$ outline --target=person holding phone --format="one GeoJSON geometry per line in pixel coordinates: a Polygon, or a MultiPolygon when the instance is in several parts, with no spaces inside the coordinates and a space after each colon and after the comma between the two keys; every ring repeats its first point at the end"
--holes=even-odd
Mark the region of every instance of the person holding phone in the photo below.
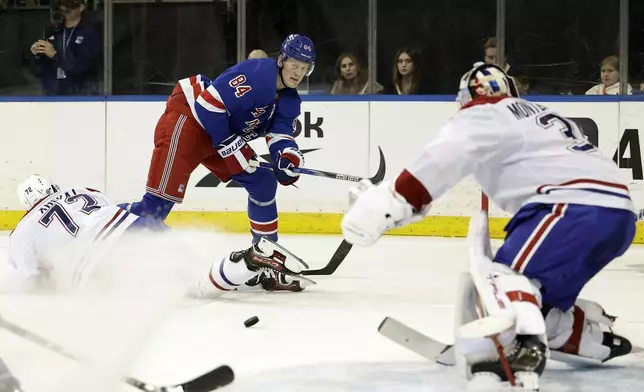
{"type": "Polygon", "coordinates": [[[52,33],[44,36],[31,46],[36,74],[40,76],[42,80],[43,94],[48,95],[90,95],[99,93],[98,79],[100,71],[101,45],[99,34],[92,26],[84,21],[83,14],[85,10],[85,0],[60,0],[58,7],[63,17],[62,25],[56,27],[52,33]]]}

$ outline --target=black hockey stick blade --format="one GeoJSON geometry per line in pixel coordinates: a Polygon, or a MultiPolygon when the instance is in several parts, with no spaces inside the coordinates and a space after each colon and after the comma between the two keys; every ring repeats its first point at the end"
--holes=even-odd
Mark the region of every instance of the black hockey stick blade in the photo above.
{"type": "Polygon", "coordinates": [[[228,365],[223,365],[200,376],[182,384],[167,386],[158,386],[153,384],[149,384],[132,377],[126,377],[125,382],[143,391],[150,392],[172,392],[176,391],[191,392],[209,392],[232,383],[234,379],[234,372],[228,365]]]}
{"type": "MultiPolygon", "coordinates": [[[[123,382],[143,391],[148,392],[166,392],[177,391],[178,387],[182,387],[184,392],[208,392],[229,384],[234,380],[234,374],[231,368],[227,365],[223,365],[209,372],[183,384],[172,386],[160,386],[144,382],[136,378],[127,376],[123,377],[123,382]]],[[[3,328],[37,345],[50,350],[62,356],[79,363],[88,362],[88,359],[79,356],[69,351],[65,348],[41,336],[5,319],[0,316],[0,328],[3,328]]]]}
{"type": "MultiPolygon", "coordinates": [[[[353,246],[344,239],[335,252],[326,266],[320,269],[314,270],[306,270],[302,272],[302,275],[315,276],[324,276],[333,274],[344,260],[353,246]]],[[[379,162],[378,169],[374,176],[368,179],[374,184],[380,183],[384,178],[386,171],[386,163],[384,155],[381,148],[378,146],[379,154],[379,162]]]]}
{"type": "Polygon", "coordinates": [[[352,248],[352,244],[349,243],[344,239],[335,252],[326,266],[320,269],[314,270],[306,270],[302,271],[302,275],[317,276],[331,275],[336,271],[339,266],[344,260],[349,252],[352,248]]]}
{"type": "Polygon", "coordinates": [[[184,392],[208,392],[227,385],[233,382],[235,377],[232,369],[228,365],[223,365],[192,380],[177,386],[182,388],[184,392]]]}
{"type": "Polygon", "coordinates": [[[379,162],[378,169],[374,176],[368,179],[374,184],[377,184],[383,181],[384,178],[386,173],[386,163],[384,155],[381,148],[379,147],[378,146],[379,154],[379,162]]]}

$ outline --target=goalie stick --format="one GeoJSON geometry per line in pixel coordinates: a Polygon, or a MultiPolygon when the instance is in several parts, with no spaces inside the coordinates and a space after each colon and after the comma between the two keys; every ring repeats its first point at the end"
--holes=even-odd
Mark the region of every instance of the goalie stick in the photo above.
{"type": "MultiPolygon", "coordinates": [[[[430,361],[447,366],[454,366],[456,363],[454,346],[450,344],[446,344],[421,333],[406,325],[390,317],[386,317],[381,323],[378,328],[379,333],[393,342],[404,347],[430,361]]],[[[556,350],[550,350],[550,358],[554,360],[575,366],[596,366],[604,363],[598,359],[586,358],[568,354],[556,350]]],[[[488,211],[489,207],[489,201],[486,195],[482,195],[481,211],[488,211]]],[[[633,346],[631,350],[630,354],[634,354],[644,352],[644,348],[633,346]]],[[[644,210],[641,210],[639,217],[641,221],[644,216],[644,210]]]]}
{"type": "Polygon", "coordinates": [[[425,335],[391,317],[386,317],[381,323],[378,328],[379,333],[390,340],[408,349],[426,359],[447,366],[451,366],[455,365],[455,358],[453,346],[441,342],[425,335]]]}
{"type": "MultiPolygon", "coordinates": [[[[411,351],[432,362],[447,366],[453,366],[456,364],[454,348],[452,344],[446,344],[438,340],[424,334],[410,327],[391,317],[386,317],[381,323],[378,328],[378,332],[383,336],[395,343],[411,351]]],[[[571,365],[584,366],[590,366],[599,365],[603,362],[599,360],[566,354],[555,350],[551,350],[550,355],[551,359],[571,365]]],[[[635,354],[644,352],[644,348],[634,346],[629,354],[635,354]]]]}
{"type": "MultiPolygon", "coordinates": [[[[377,329],[379,333],[396,343],[431,361],[452,367],[456,362],[453,346],[445,344],[418,332],[394,319],[386,317],[377,329]]],[[[470,256],[470,265],[474,270],[474,274],[479,274],[477,262],[479,253],[483,253],[480,238],[481,234],[476,229],[475,222],[471,221],[468,235],[470,242],[469,250],[470,256]]],[[[475,335],[490,332],[504,326],[506,319],[492,316],[484,317],[485,323],[472,323],[468,331],[475,335]]],[[[496,347],[511,385],[515,386],[515,379],[509,368],[509,364],[505,360],[504,353],[495,335],[493,340],[496,347]]],[[[496,301],[492,293],[483,293],[479,292],[479,296],[483,294],[490,298],[479,298],[488,305],[494,306],[496,301]]],[[[481,213],[487,213],[489,205],[487,196],[483,194],[481,201],[481,213]]],[[[480,291],[482,277],[475,277],[475,284],[480,291]]]]}
{"type": "MultiPolygon", "coordinates": [[[[323,268],[314,270],[305,270],[300,274],[311,276],[325,276],[333,274],[344,260],[352,248],[352,245],[345,240],[343,240],[327,264],[323,268]]],[[[293,168],[292,171],[299,174],[309,175],[335,179],[340,180],[354,182],[359,182],[365,178],[357,176],[320,170],[305,168],[293,168]]],[[[386,164],[384,155],[381,148],[378,146],[379,154],[379,163],[378,170],[373,177],[367,179],[374,184],[380,183],[384,178],[386,171],[386,164]]],[[[272,170],[273,166],[268,163],[254,161],[251,166],[259,167],[272,170]]]]}
{"type": "MultiPolygon", "coordinates": [[[[123,377],[124,382],[140,390],[147,392],[208,392],[229,384],[234,380],[234,372],[228,365],[223,365],[186,382],[180,384],[163,386],[156,385],[144,382],[136,378],[127,376],[123,377]]],[[[82,358],[71,352],[65,348],[37,334],[23,328],[1,317],[0,318],[0,327],[5,329],[37,345],[48,349],[60,355],[77,362],[84,362],[82,358]]]]}

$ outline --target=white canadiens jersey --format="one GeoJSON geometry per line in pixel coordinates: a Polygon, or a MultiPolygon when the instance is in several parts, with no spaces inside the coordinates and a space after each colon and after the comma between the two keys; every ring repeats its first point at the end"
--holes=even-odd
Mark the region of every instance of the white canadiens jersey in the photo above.
{"type": "Polygon", "coordinates": [[[465,106],[442,127],[437,138],[426,146],[420,158],[407,170],[423,184],[433,199],[437,199],[463,178],[471,173],[491,200],[504,210],[515,214],[522,206],[532,203],[567,203],[608,207],[635,211],[629,192],[615,163],[604,155],[588,141],[576,124],[545,107],[517,98],[492,99],[486,101],[472,102],[465,106]]]}
{"type": "Polygon", "coordinates": [[[9,262],[16,270],[19,276],[26,281],[32,278],[39,279],[45,277],[58,288],[68,289],[82,285],[102,251],[106,247],[139,217],[129,213],[112,204],[102,193],[88,188],[70,188],[46,197],[27,212],[10,236],[9,251],[9,262]]]}

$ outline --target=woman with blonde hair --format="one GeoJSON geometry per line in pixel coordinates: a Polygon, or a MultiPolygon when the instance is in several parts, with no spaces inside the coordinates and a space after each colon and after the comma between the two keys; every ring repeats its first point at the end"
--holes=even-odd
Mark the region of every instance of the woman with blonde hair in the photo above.
{"type": "Polygon", "coordinates": [[[401,95],[416,94],[420,94],[421,77],[421,73],[419,65],[419,60],[420,56],[418,51],[408,48],[401,48],[395,55],[393,63],[393,84],[396,94],[401,95]]]}
{"type": "MultiPolygon", "coordinates": [[[[370,83],[368,79],[367,71],[360,66],[356,56],[352,53],[342,53],[337,59],[335,64],[336,78],[330,94],[367,94],[370,83]]],[[[383,87],[376,82],[373,85],[373,93],[378,93],[382,91],[383,87]]]]}
{"type": "MultiPolygon", "coordinates": [[[[592,87],[584,94],[589,95],[618,95],[620,90],[619,74],[620,62],[618,58],[615,55],[606,57],[602,62],[600,74],[602,83],[592,87]]],[[[630,85],[627,85],[627,94],[632,96],[632,89],[630,85]]]]}

